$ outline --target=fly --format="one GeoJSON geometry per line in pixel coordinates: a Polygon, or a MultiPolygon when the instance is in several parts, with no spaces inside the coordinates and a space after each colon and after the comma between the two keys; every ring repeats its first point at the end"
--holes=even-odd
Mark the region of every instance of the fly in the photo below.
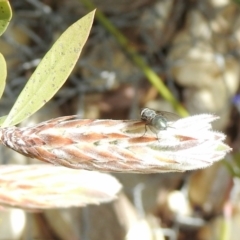
{"type": "Polygon", "coordinates": [[[152,109],[148,108],[144,108],[141,112],[141,120],[145,122],[150,128],[153,131],[151,132],[157,133],[162,130],[167,130],[167,128],[171,126],[169,123],[169,122],[173,122],[179,119],[180,117],[177,115],[173,113],[162,111],[156,111],[152,109]]]}

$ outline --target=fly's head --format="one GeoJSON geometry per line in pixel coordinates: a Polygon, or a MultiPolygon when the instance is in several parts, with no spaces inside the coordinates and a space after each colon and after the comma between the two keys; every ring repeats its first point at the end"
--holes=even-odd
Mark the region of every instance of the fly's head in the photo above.
{"type": "Polygon", "coordinates": [[[148,108],[144,108],[143,110],[142,108],[141,115],[141,120],[147,122],[149,124],[151,123],[152,119],[156,116],[156,112],[153,110],[148,108]]]}

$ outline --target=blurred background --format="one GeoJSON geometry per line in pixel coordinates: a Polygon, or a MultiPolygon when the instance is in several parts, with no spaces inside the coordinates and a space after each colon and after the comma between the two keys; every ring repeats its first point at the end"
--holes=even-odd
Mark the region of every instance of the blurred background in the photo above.
{"type": "MultiPolygon", "coordinates": [[[[201,113],[213,113],[221,117],[215,124],[213,129],[227,133],[227,143],[233,148],[233,152],[223,161],[203,170],[183,173],[141,175],[137,174],[114,174],[123,185],[123,189],[117,200],[112,203],[71,209],[56,209],[33,213],[17,210],[9,212],[0,212],[0,240],[15,239],[57,239],[116,240],[120,239],[157,240],[184,240],[188,239],[205,240],[224,239],[238,240],[240,232],[240,161],[239,148],[240,137],[239,133],[240,101],[239,89],[240,31],[240,2],[227,0],[144,0],[126,1],[94,0],[97,9],[101,10],[112,24],[128,39],[130,44],[163,81],[178,102],[186,108],[190,115],[201,113]]],[[[140,108],[149,107],[158,110],[174,112],[173,106],[162,97],[111,34],[95,19],[91,33],[78,62],[68,80],[54,98],[33,116],[23,123],[22,126],[32,125],[59,116],[77,114],[83,118],[104,119],[140,119],[140,108]]],[[[66,28],[90,11],[83,2],[75,0],[47,0],[43,1],[33,0],[11,1],[13,12],[13,18],[7,30],[0,39],[0,50],[6,59],[8,67],[7,87],[0,103],[0,112],[2,117],[8,113],[19,94],[43,56],[66,28]]],[[[35,162],[1,146],[1,164],[17,163],[25,164],[35,162]]]]}

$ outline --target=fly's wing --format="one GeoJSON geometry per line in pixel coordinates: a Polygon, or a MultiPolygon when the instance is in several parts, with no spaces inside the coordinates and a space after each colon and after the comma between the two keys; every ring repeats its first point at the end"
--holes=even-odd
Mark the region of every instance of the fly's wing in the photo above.
{"type": "MultiPolygon", "coordinates": [[[[169,112],[163,111],[155,111],[157,115],[159,115],[166,119],[167,121],[167,126],[171,128],[174,122],[180,119],[180,115],[179,117],[177,114],[169,112]]],[[[156,132],[156,129],[155,130],[156,132]]]]}
{"type": "Polygon", "coordinates": [[[168,122],[174,122],[180,119],[180,118],[181,117],[176,114],[170,112],[162,111],[156,111],[155,110],[156,114],[160,115],[165,118],[168,122]]]}

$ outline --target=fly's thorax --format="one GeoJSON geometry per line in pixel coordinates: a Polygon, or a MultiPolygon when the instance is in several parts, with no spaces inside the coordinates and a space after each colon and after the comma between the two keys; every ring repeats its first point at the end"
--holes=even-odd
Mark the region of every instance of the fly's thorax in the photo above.
{"type": "Polygon", "coordinates": [[[167,129],[168,125],[168,123],[167,119],[160,115],[156,115],[151,121],[151,125],[157,130],[163,130],[167,129]]]}

